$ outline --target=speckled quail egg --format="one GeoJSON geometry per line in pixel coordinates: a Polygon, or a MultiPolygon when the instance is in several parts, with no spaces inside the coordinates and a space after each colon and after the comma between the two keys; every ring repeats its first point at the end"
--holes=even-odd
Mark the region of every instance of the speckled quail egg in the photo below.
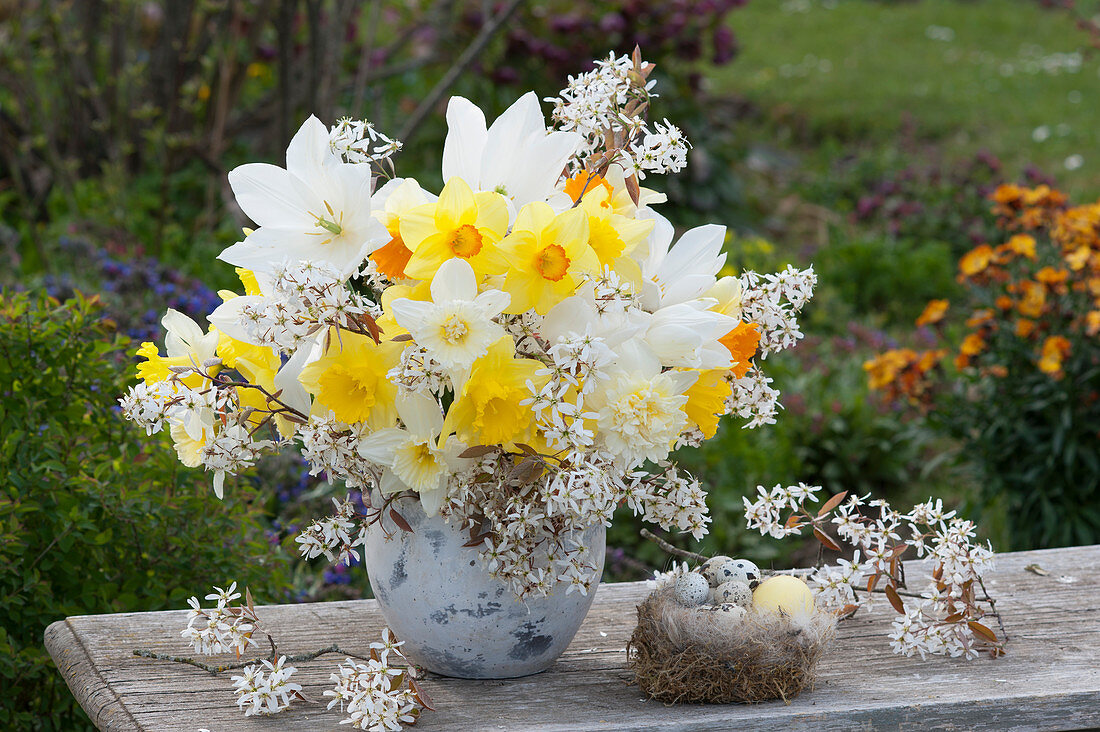
{"type": "Polygon", "coordinates": [[[718,581],[716,585],[712,580],[712,587],[731,581],[743,582],[751,588],[760,582],[760,571],[756,565],[750,561],[742,559],[736,559],[722,564],[715,571],[718,581]]]}
{"type": "Polygon", "coordinates": [[[693,572],[687,572],[677,578],[674,587],[677,600],[682,604],[688,607],[694,607],[705,603],[709,597],[711,587],[703,575],[693,572]]]}
{"type": "Polygon", "coordinates": [[[731,603],[746,608],[751,607],[753,595],[752,591],[747,583],[734,580],[723,583],[713,590],[713,602],[717,604],[724,604],[731,603]]]}
{"type": "Polygon", "coordinates": [[[722,619],[726,621],[732,621],[739,622],[745,618],[747,614],[746,608],[737,604],[731,603],[723,603],[716,606],[716,614],[722,619]]]}
{"type": "Polygon", "coordinates": [[[707,613],[708,617],[712,617],[714,621],[738,626],[748,613],[745,608],[733,603],[719,603],[717,604],[702,606],[699,610],[707,613]]]}
{"type": "Polygon", "coordinates": [[[716,586],[720,583],[717,572],[719,568],[726,563],[733,561],[731,557],[720,555],[715,555],[702,564],[697,571],[701,572],[707,579],[711,586],[716,586]]]}

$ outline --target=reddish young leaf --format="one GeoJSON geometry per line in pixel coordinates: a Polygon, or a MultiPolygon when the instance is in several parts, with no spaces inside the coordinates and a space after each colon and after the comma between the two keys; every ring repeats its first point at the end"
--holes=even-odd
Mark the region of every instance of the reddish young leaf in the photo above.
{"type": "Polygon", "coordinates": [[[833,551],[841,552],[841,547],[830,537],[818,528],[814,527],[814,535],[822,545],[833,551]]]}
{"type": "Polygon", "coordinates": [[[431,699],[423,690],[413,677],[409,677],[409,684],[418,702],[426,709],[431,711],[435,711],[434,707],[431,706],[431,699]]]}
{"type": "Polygon", "coordinates": [[[841,619],[852,616],[859,608],[859,606],[854,604],[848,604],[834,611],[834,614],[841,619]]]}
{"type": "Polygon", "coordinates": [[[992,643],[997,643],[998,639],[995,633],[990,629],[984,625],[976,621],[968,621],[967,625],[975,634],[992,643]]]}
{"type": "Polygon", "coordinates": [[[955,623],[963,619],[964,614],[960,612],[956,612],[949,615],[943,619],[942,623],[955,623]]]}
{"type": "Polygon", "coordinates": [[[847,490],[842,492],[831,497],[819,510],[817,516],[819,517],[823,516],[831,511],[839,505],[843,501],[847,494],[847,490]]]}
{"type": "Polygon", "coordinates": [[[411,334],[406,333],[395,336],[389,340],[392,342],[400,342],[411,341],[413,338],[411,334]]]}
{"type": "Polygon", "coordinates": [[[885,592],[887,598],[893,608],[900,614],[905,614],[905,609],[904,604],[901,598],[898,594],[895,588],[891,585],[886,585],[885,592]]]}
{"type": "Polygon", "coordinates": [[[867,588],[867,592],[873,592],[879,581],[882,576],[881,572],[877,572],[868,579],[867,588]]]}
{"type": "Polygon", "coordinates": [[[796,528],[800,527],[799,520],[799,516],[796,514],[792,514],[785,523],[785,528],[789,529],[796,528]]]}
{"type": "Polygon", "coordinates": [[[398,527],[407,532],[412,533],[413,529],[406,519],[393,508],[390,508],[390,517],[398,527]]]}
{"type": "Polygon", "coordinates": [[[498,446],[486,445],[471,446],[458,455],[461,458],[477,458],[498,450],[498,446]]]}
{"type": "Polygon", "coordinates": [[[901,556],[909,549],[909,545],[905,544],[899,544],[898,546],[894,547],[890,554],[891,558],[897,558],[901,556]]]}
{"type": "Polygon", "coordinates": [[[534,455],[536,456],[540,454],[534,448],[527,444],[523,443],[516,443],[516,446],[521,450],[529,455],[534,455]]]}

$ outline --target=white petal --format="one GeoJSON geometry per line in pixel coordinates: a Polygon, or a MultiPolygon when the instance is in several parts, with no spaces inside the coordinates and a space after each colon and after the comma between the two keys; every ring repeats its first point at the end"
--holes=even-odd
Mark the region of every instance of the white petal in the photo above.
{"type": "Polygon", "coordinates": [[[578,133],[560,131],[547,134],[542,129],[525,140],[522,152],[522,166],[513,161],[503,184],[515,206],[520,207],[532,201],[543,201],[550,197],[567,163],[582,142],[582,137],[578,133]]]}
{"type": "Polygon", "coordinates": [[[443,416],[439,405],[435,399],[422,394],[413,393],[406,396],[399,396],[396,401],[397,410],[409,433],[418,440],[425,441],[430,440],[441,432],[443,423],[443,416]]]}
{"type": "Polygon", "coordinates": [[[319,356],[319,342],[322,338],[319,333],[318,343],[306,344],[302,345],[280,369],[273,379],[275,390],[281,390],[280,400],[305,415],[309,414],[311,410],[311,400],[309,394],[299,381],[300,376],[302,371],[309,362],[319,356]]]}
{"type": "Polygon", "coordinates": [[[357,449],[360,456],[382,466],[389,467],[393,464],[395,450],[409,439],[409,433],[399,428],[387,428],[374,432],[360,441],[357,449]]]}
{"type": "Polygon", "coordinates": [[[446,115],[448,126],[448,133],[444,145],[442,164],[442,177],[445,182],[456,176],[465,180],[476,189],[480,175],[482,153],[486,145],[487,133],[484,113],[470,101],[460,96],[453,96],[449,102],[446,115]]]}
{"type": "Polygon", "coordinates": [[[473,301],[477,295],[477,280],[471,265],[463,259],[456,257],[444,262],[437,271],[430,286],[433,301],[437,304],[443,304],[453,300],[466,301],[473,301]]]}
{"type": "Polygon", "coordinates": [[[480,294],[474,299],[474,303],[490,318],[494,318],[506,309],[510,303],[511,298],[510,294],[501,290],[491,289],[480,294]]]}
{"type": "MultiPolygon", "coordinates": [[[[428,517],[437,515],[446,495],[445,484],[433,490],[427,491],[421,491],[419,494],[422,507],[428,517]]],[[[445,473],[440,477],[445,479],[445,473]]]]}
{"type": "Polygon", "coordinates": [[[237,202],[245,214],[259,226],[283,226],[298,227],[314,223],[307,214],[308,204],[302,198],[290,174],[284,169],[266,163],[251,163],[234,168],[227,176],[237,202]]]}
{"type": "Polygon", "coordinates": [[[263,302],[265,298],[258,296],[239,296],[230,299],[219,306],[208,316],[208,320],[219,331],[237,340],[258,345],[263,345],[251,337],[241,321],[241,313],[246,306],[263,302]]]}
{"type": "Polygon", "coordinates": [[[430,319],[439,312],[439,307],[433,303],[405,298],[399,298],[390,303],[390,307],[395,319],[400,326],[414,334],[420,332],[422,328],[426,327],[430,319]]]}
{"type": "MultiPolygon", "coordinates": [[[[315,175],[330,161],[336,162],[335,156],[331,151],[328,128],[315,116],[311,115],[302,125],[292,139],[287,149],[287,170],[303,178],[315,175]]],[[[369,170],[369,166],[361,166],[369,170]]]]}

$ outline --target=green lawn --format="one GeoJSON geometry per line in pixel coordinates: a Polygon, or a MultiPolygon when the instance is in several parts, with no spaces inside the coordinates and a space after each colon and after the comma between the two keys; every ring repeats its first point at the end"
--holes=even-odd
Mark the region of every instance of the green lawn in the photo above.
{"type": "Polygon", "coordinates": [[[1088,53],[1087,38],[1063,12],[1046,11],[1027,0],[923,0],[919,2],[869,2],[865,0],[757,0],[730,16],[743,50],[736,62],[712,75],[715,88],[742,94],[777,115],[797,115],[817,138],[865,141],[876,146],[892,144],[903,129],[940,142],[948,154],[963,154],[986,148],[1003,159],[1013,173],[1032,162],[1053,175],[1074,195],[1100,195],[1100,126],[1096,107],[1100,90],[1100,56],[1088,53]]]}

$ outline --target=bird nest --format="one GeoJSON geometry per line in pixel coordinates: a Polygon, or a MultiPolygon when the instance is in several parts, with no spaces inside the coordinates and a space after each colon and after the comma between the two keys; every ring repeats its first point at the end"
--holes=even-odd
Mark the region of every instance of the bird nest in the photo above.
{"type": "Polygon", "coordinates": [[[752,703],[778,699],[788,702],[808,687],[812,689],[816,676],[816,666],[835,633],[836,619],[832,613],[818,609],[793,616],[782,613],[750,612],[742,619],[685,606],[678,601],[671,583],[663,583],[638,606],[638,623],[628,645],[629,664],[642,691],[654,699],[667,703],[752,703]]]}

